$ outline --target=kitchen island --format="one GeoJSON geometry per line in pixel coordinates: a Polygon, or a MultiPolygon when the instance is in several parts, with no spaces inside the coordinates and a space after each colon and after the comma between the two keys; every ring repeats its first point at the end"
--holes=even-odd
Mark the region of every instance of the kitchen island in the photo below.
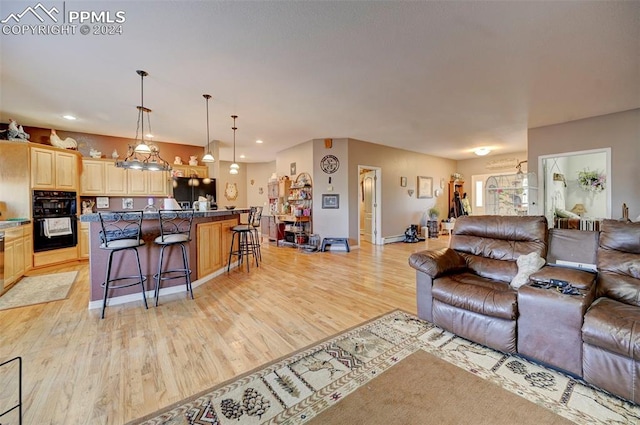
{"type": "MultiPolygon", "coordinates": [[[[232,236],[231,228],[239,223],[241,214],[250,212],[248,208],[241,209],[195,212],[191,232],[191,241],[186,244],[191,271],[191,278],[194,288],[205,282],[209,278],[213,277],[223,272],[226,266],[232,236]]],[[[81,215],[80,221],[89,223],[90,296],[89,308],[102,308],[103,289],[101,285],[104,281],[109,251],[100,248],[101,241],[99,235],[101,228],[99,213],[81,215]]],[[[157,272],[160,249],[154,242],[155,238],[160,235],[159,216],[158,212],[144,212],[142,224],[142,238],[146,244],[138,249],[143,274],[147,277],[145,284],[148,298],[152,297],[155,286],[153,275],[157,272]]],[[[130,287],[110,291],[107,305],[114,305],[132,301],[140,301],[139,287],[130,287]]],[[[133,255],[120,256],[116,254],[112,268],[113,275],[137,275],[137,267],[133,255]]],[[[182,258],[178,246],[165,249],[165,268],[181,268],[182,258]]],[[[163,282],[160,295],[175,293],[186,293],[185,283],[182,278],[163,282]]]]}

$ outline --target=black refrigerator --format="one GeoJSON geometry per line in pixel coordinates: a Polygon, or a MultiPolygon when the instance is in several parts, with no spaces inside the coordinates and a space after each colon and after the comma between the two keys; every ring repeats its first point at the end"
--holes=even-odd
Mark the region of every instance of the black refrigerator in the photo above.
{"type": "Polygon", "coordinates": [[[194,201],[198,201],[199,197],[204,197],[211,201],[211,208],[214,209],[217,207],[216,200],[216,179],[210,178],[182,177],[172,177],[173,196],[176,201],[182,205],[188,203],[191,208],[194,201]]]}

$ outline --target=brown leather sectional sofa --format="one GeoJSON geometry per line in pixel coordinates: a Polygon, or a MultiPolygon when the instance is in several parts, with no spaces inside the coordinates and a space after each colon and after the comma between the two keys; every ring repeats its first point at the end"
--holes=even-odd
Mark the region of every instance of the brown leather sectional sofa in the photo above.
{"type": "Polygon", "coordinates": [[[504,352],[515,353],[569,373],[635,403],[640,403],[640,223],[629,223],[613,220],[604,220],[600,232],[548,228],[545,217],[463,216],[456,221],[449,248],[417,252],[410,256],[409,263],[416,271],[418,316],[467,339],[504,352]],[[535,251],[546,260],[546,266],[530,276],[528,283],[516,289],[509,284],[518,272],[517,258],[535,251]],[[597,271],[558,264],[564,262],[597,265],[597,271]]]}

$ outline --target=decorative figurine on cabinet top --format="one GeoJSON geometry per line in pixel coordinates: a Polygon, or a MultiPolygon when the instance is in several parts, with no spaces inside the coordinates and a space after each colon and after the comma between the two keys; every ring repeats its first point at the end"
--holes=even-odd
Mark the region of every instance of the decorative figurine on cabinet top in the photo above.
{"type": "Polygon", "coordinates": [[[12,119],[9,119],[8,133],[7,135],[9,140],[22,140],[26,141],[30,138],[30,134],[26,133],[21,125],[18,125],[16,121],[12,119]]]}
{"type": "Polygon", "coordinates": [[[197,166],[198,164],[197,156],[190,156],[189,165],[192,166],[197,166]]]}
{"type": "Polygon", "coordinates": [[[52,146],[65,149],[77,150],[77,144],[76,140],[70,137],[65,138],[64,140],[60,138],[57,134],[55,129],[51,129],[50,142],[52,146]]]}

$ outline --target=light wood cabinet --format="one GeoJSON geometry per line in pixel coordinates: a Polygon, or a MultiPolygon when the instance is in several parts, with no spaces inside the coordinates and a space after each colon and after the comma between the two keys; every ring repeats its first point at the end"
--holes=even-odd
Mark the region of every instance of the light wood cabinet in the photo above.
{"type": "Polygon", "coordinates": [[[105,195],[114,196],[118,196],[127,195],[127,171],[126,169],[108,165],[105,169],[105,174],[106,178],[105,185],[105,195]]]}
{"type": "Polygon", "coordinates": [[[211,274],[222,267],[221,254],[222,245],[221,232],[222,227],[221,222],[208,222],[197,224],[197,262],[198,278],[211,274]]]}
{"type": "Polygon", "coordinates": [[[81,222],[79,228],[78,236],[79,241],[78,246],[79,251],[77,256],[82,259],[89,259],[90,244],[89,231],[90,226],[88,222],[81,222]]]}
{"type": "Polygon", "coordinates": [[[148,188],[148,184],[147,175],[151,172],[147,171],[128,169],[127,172],[127,194],[137,196],[143,196],[147,194],[148,188]]]}
{"type": "Polygon", "coordinates": [[[201,223],[197,224],[196,228],[197,238],[197,264],[198,278],[201,278],[218,270],[227,266],[229,249],[231,245],[232,237],[231,229],[239,222],[230,219],[230,220],[201,223]]]}
{"type": "Polygon", "coordinates": [[[208,166],[201,166],[179,165],[171,165],[172,171],[172,176],[177,177],[189,177],[193,176],[201,178],[208,178],[208,166]]]}
{"type": "Polygon", "coordinates": [[[81,177],[81,195],[102,195],[106,193],[105,183],[106,181],[106,162],[95,160],[83,160],[83,167],[81,177]]]}
{"type": "Polygon", "coordinates": [[[156,196],[166,196],[170,193],[169,190],[169,180],[167,172],[153,171],[147,172],[148,188],[148,194],[156,196]]]}
{"type": "Polygon", "coordinates": [[[156,171],[146,171],[129,169],[127,178],[127,194],[133,196],[146,196],[150,195],[157,196],[164,196],[168,195],[168,175],[166,172],[156,171]]]}
{"type": "Polygon", "coordinates": [[[31,147],[31,185],[33,189],[77,191],[78,185],[78,153],[67,151],[59,151],[54,148],[47,148],[31,147]]]}
{"type": "Polygon", "coordinates": [[[24,250],[24,264],[25,272],[33,268],[33,245],[32,224],[22,226],[23,230],[24,250]]]}
{"type": "MultiPolygon", "coordinates": [[[[225,268],[228,264],[229,253],[233,236],[232,228],[238,224],[237,220],[226,220],[222,222],[222,230],[221,228],[222,236],[222,263],[225,268]]],[[[239,245],[239,238],[236,238],[235,245],[235,250],[237,250],[239,245]]]]}
{"type": "Polygon", "coordinates": [[[24,275],[25,269],[25,252],[24,235],[22,227],[7,229],[5,231],[5,256],[4,285],[3,289],[6,290],[24,275]]]}
{"type": "Polygon", "coordinates": [[[166,196],[169,194],[168,173],[157,171],[146,171],[120,168],[116,167],[113,161],[109,160],[95,160],[83,159],[83,170],[81,178],[81,195],[106,196],[166,196]]]}

